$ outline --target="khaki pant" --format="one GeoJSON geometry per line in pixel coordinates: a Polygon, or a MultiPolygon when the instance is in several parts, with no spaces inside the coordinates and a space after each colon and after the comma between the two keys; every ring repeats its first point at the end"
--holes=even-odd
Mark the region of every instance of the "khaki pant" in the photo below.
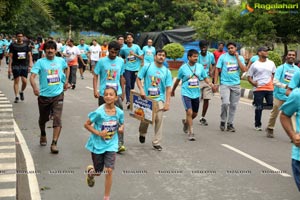
{"type": "MultiPolygon", "coordinates": [[[[274,129],[275,127],[276,120],[278,115],[279,115],[280,111],[279,109],[285,101],[280,100],[274,97],[273,102],[273,108],[270,114],[270,116],[267,128],[270,129],[274,129]]],[[[296,119],[295,114],[291,117],[293,128],[295,131],[296,129],[296,119]]]]}
{"type": "MultiPolygon", "coordinates": [[[[152,141],[153,146],[160,145],[160,143],[162,138],[162,134],[163,116],[163,111],[158,111],[154,120],[154,137],[152,141]]],[[[141,136],[146,136],[149,123],[148,123],[141,121],[139,128],[139,132],[141,136]]],[[[164,107],[164,103],[161,101],[159,101],[158,104],[158,110],[162,109],[164,107]]]]}
{"type": "Polygon", "coordinates": [[[270,116],[267,128],[270,129],[274,129],[277,117],[280,111],[279,109],[284,102],[284,101],[278,99],[274,97],[273,102],[273,106],[270,116]]]}

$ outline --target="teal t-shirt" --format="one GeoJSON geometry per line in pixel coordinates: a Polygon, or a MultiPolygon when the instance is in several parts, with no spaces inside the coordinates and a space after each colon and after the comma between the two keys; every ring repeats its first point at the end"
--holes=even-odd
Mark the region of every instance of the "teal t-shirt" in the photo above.
{"type": "Polygon", "coordinates": [[[60,58],[61,57],[56,57],[55,56],[53,60],[50,60],[45,57],[44,58],[38,59],[31,70],[31,74],[32,73],[39,75],[40,92],[40,96],[49,97],[53,97],[57,96],[62,93],[64,88],[64,84],[66,80],[66,77],[64,73],[64,69],[68,68],[67,64],[64,59],[60,58]]]}
{"type": "Polygon", "coordinates": [[[250,60],[252,63],[253,63],[258,60],[259,60],[259,56],[257,55],[255,55],[251,57],[250,60]]]}
{"type": "Polygon", "coordinates": [[[165,97],[166,87],[171,87],[173,83],[172,78],[172,76],[170,70],[165,67],[166,66],[158,67],[156,66],[154,62],[148,66],[142,67],[140,71],[138,73],[138,77],[140,80],[144,79],[144,90],[147,96],[157,101],[161,101],[165,102],[165,97]]]}
{"type": "Polygon", "coordinates": [[[288,87],[292,89],[297,88],[299,88],[300,86],[300,70],[296,72],[292,78],[288,86],[288,87]]]}
{"type": "Polygon", "coordinates": [[[3,53],[5,49],[4,50],[5,42],[4,40],[0,40],[0,54],[4,54],[3,53]]]}
{"type": "Polygon", "coordinates": [[[80,43],[77,47],[79,48],[81,55],[81,56],[83,60],[88,60],[87,54],[89,51],[89,46],[85,44],[81,45],[80,43]]]}
{"type": "Polygon", "coordinates": [[[119,108],[115,106],[116,111],[116,115],[108,115],[105,111],[105,104],[103,104],[94,111],[88,114],[88,116],[89,120],[93,123],[93,127],[98,131],[107,130],[110,135],[111,136],[104,139],[99,136],[92,133],[91,134],[85,146],[86,149],[93,153],[98,154],[102,154],[106,152],[117,152],[118,150],[118,129],[120,125],[124,124],[124,112],[119,108]]]}
{"type": "MultiPolygon", "coordinates": [[[[281,111],[286,115],[290,117],[295,113],[296,113],[296,133],[299,134],[300,128],[300,100],[299,102],[300,96],[300,90],[299,88],[295,88],[288,97],[286,101],[280,108],[281,111]]],[[[296,146],[293,143],[292,148],[292,159],[300,161],[300,148],[296,146]]]]}
{"type": "Polygon", "coordinates": [[[154,47],[152,46],[149,47],[148,45],[146,46],[144,46],[142,50],[144,55],[144,66],[145,66],[150,63],[153,62],[154,62],[154,57],[156,53],[156,51],[154,47]]]}
{"type": "Polygon", "coordinates": [[[210,52],[207,51],[207,54],[204,56],[201,55],[201,52],[199,53],[198,60],[197,62],[201,64],[202,64],[202,65],[204,68],[208,76],[209,76],[209,71],[210,65],[215,65],[215,60],[214,55],[210,52]]]}
{"type": "MultiPolygon", "coordinates": [[[[219,59],[216,67],[221,69],[220,85],[239,85],[240,83],[240,71],[241,71],[237,61],[236,56],[232,55],[228,54],[230,53],[224,53],[226,54],[222,54],[219,59]]],[[[240,61],[245,65],[245,62],[243,57],[241,56],[239,56],[240,61]]]]}
{"type": "Polygon", "coordinates": [[[133,43],[131,47],[129,47],[126,45],[123,46],[120,51],[120,56],[125,58],[126,62],[125,63],[125,70],[134,71],[139,71],[140,66],[141,62],[141,60],[134,56],[130,54],[131,51],[140,56],[141,55],[143,55],[143,52],[138,45],[134,44],[133,43]]]}
{"type": "Polygon", "coordinates": [[[95,67],[94,72],[96,74],[100,76],[99,90],[100,96],[104,96],[104,92],[105,88],[109,87],[113,87],[117,90],[117,94],[120,95],[122,94],[122,89],[120,83],[120,79],[124,72],[124,61],[121,57],[117,57],[113,60],[111,60],[107,55],[106,57],[100,58],[95,67]]]}
{"type": "Polygon", "coordinates": [[[12,41],[10,40],[6,40],[5,43],[6,47],[5,51],[8,52],[9,52],[10,43],[11,45],[12,41]]]}
{"type": "MultiPolygon", "coordinates": [[[[276,70],[275,73],[274,78],[278,80],[282,83],[289,85],[293,77],[296,72],[300,72],[300,70],[297,66],[288,64],[289,63],[284,63],[284,64],[279,66],[276,70]]],[[[285,94],[286,93],[286,89],[284,88],[280,88],[275,86],[274,91],[274,96],[278,99],[284,101],[286,101],[287,97],[285,94]]]]}
{"type": "Polygon", "coordinates": [[[181,91],[181,95],[184,96],[188,97],[192,99],[199,98],[201,94],[200,87],[200,80],[202,80],[208,77],[208,76],[206,72],[201,64],[197,63],[193,66],[191,66],[187,63],[185,64],[184,64],[179,68],[178,73],[177,79],[182,80],[181,91]]]}
{"type": "Polygon", "coordinates": [[[38,51],[40,45],[38,44],[34,44],[34,48],[32,50],[32,54],[38,54],[39,53],[39,49],[38,51]]]}

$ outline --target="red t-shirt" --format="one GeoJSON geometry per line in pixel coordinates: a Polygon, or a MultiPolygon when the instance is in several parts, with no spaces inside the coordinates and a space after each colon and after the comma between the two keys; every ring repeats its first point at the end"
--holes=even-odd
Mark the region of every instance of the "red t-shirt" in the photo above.
{"type": "Polygon", "coordinates": [[[221,55],[226,53],[227,52],[223,50],[222,52],[221,52],[217,50],[216,49],[213,53],[215,58],[215,61],[216,65],[219,58],[221,55]]]}

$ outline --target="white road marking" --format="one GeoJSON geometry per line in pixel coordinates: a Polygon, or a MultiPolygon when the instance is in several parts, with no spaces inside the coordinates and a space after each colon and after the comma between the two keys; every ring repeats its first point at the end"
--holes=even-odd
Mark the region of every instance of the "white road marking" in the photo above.
{"type": "Polygon", "coordinates": [[[13,158],[17,157],[16,156],[16,153],[0,153],[0,159],[13,158]]]}
{"type": "Polygon", "coordinates": [[[260,160],[246,153],[235,148],[231,146],[226,144],[223,144],[221,145],[243,156],[263,166],[269,169],[273,172],[275,173],[273,174],[278,174],[285,177],[290,177],[292,176],[286,173],[279,173],[277,172],[282,172],[282,170],[280,170],[260,160]]]}
{"type": "Polygon", "coordinates": [[[14,188],[12,189],[0,189],[0,198],[15,197],[16,195],[16,189],[14,188]]]}
{"type": "MultiPolygon", "coordinates": [[[[16,135],[20,144],[20,146],[24,155],[25,160],[26,160],[25,164],[26,164],[27,171],[36,171],[35,168],[34,164],[33,159],[30,152],[26,142],[17,124],[14,119],[14,129],[16,133],[16,135]]],[[[40,200],[41,198],[37,178],[35,173],[30,173],[28,174],[27,174],[29,185],[30,195],[32,200],[40,200]]]]}
{"type": "Polygon", "coordinates": [[[0,177],[1,177],[0,182],[6,183],[9,182],[15,182],[16,180],[16,173],[12,174],[1,174],[0,177]]]}

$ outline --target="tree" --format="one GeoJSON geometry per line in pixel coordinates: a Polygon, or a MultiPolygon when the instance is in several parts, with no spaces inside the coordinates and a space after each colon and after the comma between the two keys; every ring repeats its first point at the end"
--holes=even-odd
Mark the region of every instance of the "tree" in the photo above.
{"type": "Polygon", "coordinates": [[[48,4],[48,0],[16,0],[12,1],[6,0],[2,0],[0,6],[0,18],[1,16],[0,25],[0,30],[5,33],[14,34],[16,30],[21,30],[27,35],[34,35],[40,32],[49,32],[51,26],[52,12],[48,4]]]}

